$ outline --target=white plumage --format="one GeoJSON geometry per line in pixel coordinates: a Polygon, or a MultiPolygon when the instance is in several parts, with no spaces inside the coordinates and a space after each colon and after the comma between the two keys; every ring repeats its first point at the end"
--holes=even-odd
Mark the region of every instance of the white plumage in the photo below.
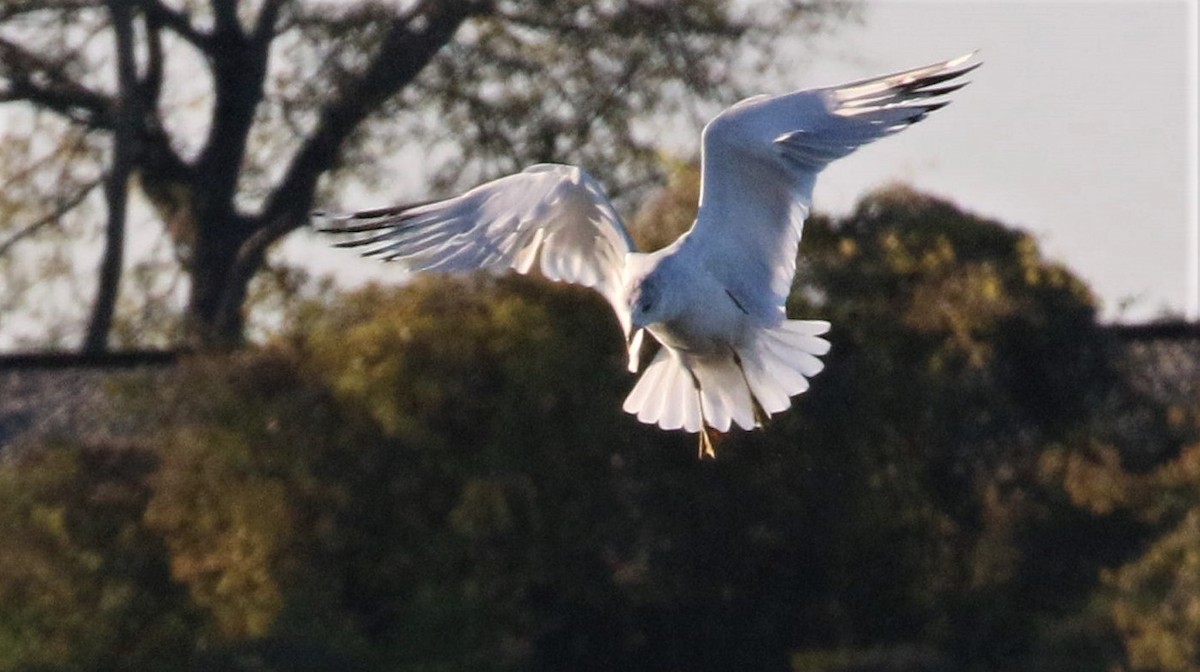
{"type": "Polygon", "coordinates": [[[512,269],[525,274],[535,267],[547,278],[593,287],[611,303],[629,342],[630,371],[636,371],[643,330],[663,344],[622,406],[644,423],[701,434],[701,455],[714,454],[707,427],[726,432],[733,422],[748,430],[791,405],[791,397],[806,390],[823,365],[818,358],[829,351],[828,322],[786,319],[784,304],[791,287],[803,222],[809,213],[815,176],[830,162],[867,143],[900,130],[947,104],[944,97],[966,82],[944,85],[979,66],[969,55],[938,64],[839,86],[745,99],[717,115],[703,130],[700,208],[694,226],[667,248],[648,254],[639,253],[600,185],[580,167],[542,163],[445,200],[345,215],[316,215],[332,224],[322,231],[356,235],[338,246],[366,246],[365,256],[401,261],[412,271],[464,272],[479,269],[512,269]]]}

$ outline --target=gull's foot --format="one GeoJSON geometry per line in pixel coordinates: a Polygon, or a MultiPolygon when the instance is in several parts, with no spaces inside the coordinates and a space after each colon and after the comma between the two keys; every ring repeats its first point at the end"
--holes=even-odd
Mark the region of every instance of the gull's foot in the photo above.
{"type": "Polygon", "coordinates": [[[699,459],[704,459],[706,458],[715,459],[716,455],[714,442],[710,434],[708,426],[702,426],[699,439],[699,459]]]}

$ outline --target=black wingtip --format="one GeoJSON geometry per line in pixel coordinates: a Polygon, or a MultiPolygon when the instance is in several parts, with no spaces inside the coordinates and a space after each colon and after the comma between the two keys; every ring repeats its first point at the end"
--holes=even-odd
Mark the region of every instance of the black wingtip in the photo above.
{"type": "Polygon", "coordinates": [[[435,199],[349,213],[332,213],[322,210],[315,210],[310,213],[310,218],[317,232],[331,234],[349,234],[369,232],[387,229],[403,228],[403,224],[421,213],[412,211],[441,201],[435,199]],[[350,222],[366,222],[351,225],[350,222]]]}
{"type": "Polygon", "coordinates": [[[975,70],[983,65],[984,61],[978,61],[963,68],[957,72],[959,76],[965,75],[975,70]]]}
{"type": "Polygon", "coordinates": [[[940,83],[956,79],[970,71],[968,70],[954,70],[920,77],[896,87],[902,91],[919,92],[940,83]]]}
{"type": "Polygon", "coordinates": [[[932,103],[920,106],[924,109],[922,116],[923,116],[950,105],[952,101],[947,100],[945,101],[940,101],[932,103]]]}
{"type": "Polygon", "coordinates": [[[401,205],[360,211],[347,215],[347,219],[375,219],[385,217],[389,217],[403,214],[407,210],[413,207],[413,205],[401,205]]]}
{"type": "Polygon", "coordinates": [[[368,224],[341,226],[332,226],[320,227],[316,229],[319,233],[338,234],[351,234],[364,233],[397,228],[397,224],[393,221],[368,224]]]}
{"type": "Polygon", "coordinates": [[[349,219],[371,219],[401,217],[405,217],[409,215],[409,211],[429,205],[440,202],[440,198],[411,202],[398,205],[380,208],[361,211],[348,215],[349,219]]]}
{"type": "Polygon", "coordinates": [[[933,97],[944,96],[959,90],[971,83],[967,81],[963,81],[951,85],[939,87],[927,88],[923,89],[918,93],[923,97],[933,97]]]}

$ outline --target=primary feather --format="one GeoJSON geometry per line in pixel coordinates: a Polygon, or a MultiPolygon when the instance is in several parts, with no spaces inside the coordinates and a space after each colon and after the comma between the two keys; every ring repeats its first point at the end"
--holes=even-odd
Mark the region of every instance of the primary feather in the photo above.
{"type": "Polygon", "coordinates": [[[827,164],[866,144],[907,127],[947,104],[945,97],[966,84],[951,82],[979,66],[970,55],[937,64],[836,86],[743,100],[718,115],[703,129],[700,207],[693,227],[667,249],[641,255],[599,184],[579,167],[543,163],[444,200],[343,215],[323,215],[325,231],[353,236],[338,246],[363,248],[365,255],[402,263],[413,271],[458,272],[485,269],[538,270],[548,278],[593,287],[609,301],[628,339],[631,370],[635,371],[643,329],[663,344],[622,406],[644,422],[701,434],[701,453],[712,454],[707,427],[726,432],[733,423],[750,430],[772,414],[785,410],[823,366],[819,358],[829,351],[828,322],[786,319],[784,304],[792,284],[803,223],[809,213],[816,176],[827,164]]]}

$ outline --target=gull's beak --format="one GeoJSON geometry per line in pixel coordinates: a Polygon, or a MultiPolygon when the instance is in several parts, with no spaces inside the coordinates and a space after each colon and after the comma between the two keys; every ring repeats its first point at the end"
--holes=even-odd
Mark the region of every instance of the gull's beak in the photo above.
{"type": "Polygon", "coordinates": [[[629,359],[628,368],[629,372],[634,373],[638,372],[640,361],[640,352],[644,336],[644,329],[631,327],[626,336],[629,359]]]}

